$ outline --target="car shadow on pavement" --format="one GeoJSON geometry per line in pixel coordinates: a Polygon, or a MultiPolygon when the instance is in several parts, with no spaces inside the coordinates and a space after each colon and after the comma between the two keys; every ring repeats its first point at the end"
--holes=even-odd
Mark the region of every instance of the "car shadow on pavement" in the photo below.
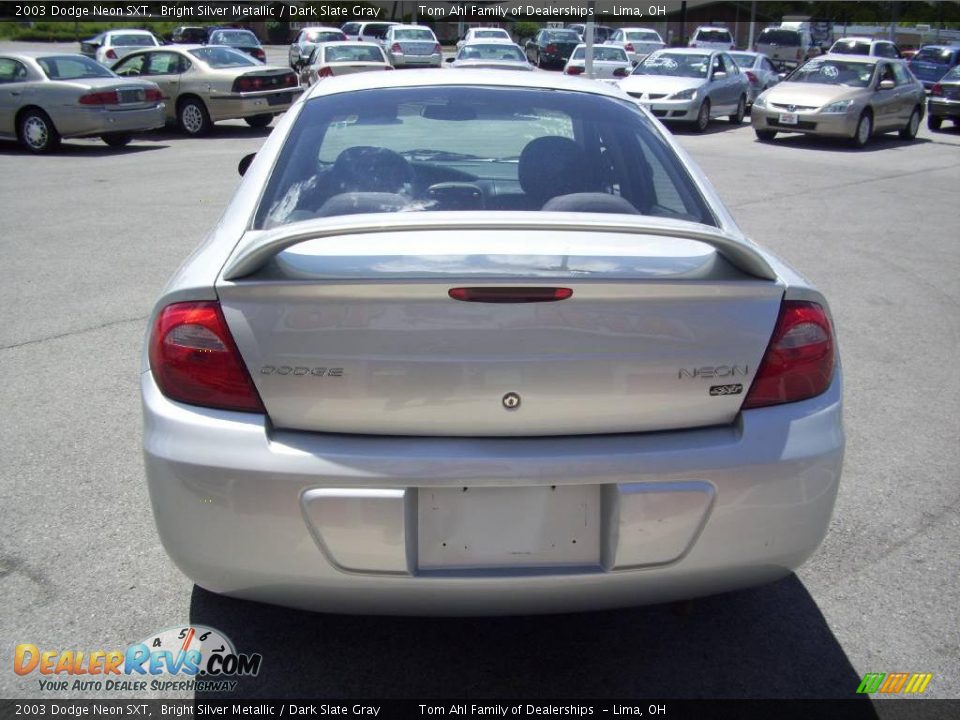
{"type": "Polygon", "coordinates": [[[172,141],[196,139],[201,141],[207,139],[254,138],[266,138],[272,131],[273,127],[255,128],[242,124],[221,124],[213,125],[208,134],[200,137],[192,138],[179,130],[175,127],[171,126],[145,133],[144,137],[154,141],[172,141]]]}
{"type": "Polygon", "coordinates": [[[697,130],[693,123],[685,123],[676,122],[664,123],[665,127],[674,135],[685,136],[707,136],[737,129],[749,127],[750,121],[748,115],[745,120],[739,124],[733,124],[724,119],[712,119],[706,129],[702,131],[697,130]]]}
{"type": "Polygon", "coordinates": [[[843,138],[823,137],[799,134],[779,134],[773,141],[763,142],[757,139],[756,144],[770,145],[786,148],[793,148],[807,150],[821,150],[831,152],[854,153],[860,154],[921,145],[932,142],[929,138],[918,137],[910,141],[902,140],[894,133],[889,133],[874,136],[863,148],[857,148],[852,145],[849,140],[843,138]]]}
{"type": "Polygon", "coordinates": [[[197,699],[224,698],[568,698],[845,698],[864,702],[851,702],[852,717],[875,718],[872,703],[855,693],[861,681],[810,595],[794,574],[763,587],[695,600],[689,612],[677,612],[678,606],[664,605],[581,614],[479,618],[426,618],[336,615],[305,612],[228,598],[194,587],[190,615],[191,624],[215,627],[232,639],[238,653],[262,653],[263,659],[258,677],[241,679],[235,693],[197,693],[197,699]]]}
{"type": "MultiPolygon", "coordinates": [[[[159,144],[143,144],[142,140],[153,140],[145,135],[135,139],[128,145],[121,147],[111,147],[99,141],[91,142],[64,140],[62,145],[57,149],[37,157],[59,157],[63,156],[76,157],[88,157],[117,156],[127,154],[134,154],[167,148],[167,145],[159,144]]],[[[28,157],[32,154],[14,141],[0,141],[0,155],[19,155],[28,157]]]]}

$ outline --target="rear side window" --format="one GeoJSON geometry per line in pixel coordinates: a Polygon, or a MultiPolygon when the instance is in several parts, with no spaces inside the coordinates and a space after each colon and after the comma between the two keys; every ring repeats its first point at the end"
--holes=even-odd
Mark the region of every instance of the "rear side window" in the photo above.
{"type": "Polygon", "coordinates": [[[365,25],[362,31],[362,35],[365,37],[372,37],[380,39],[384,38],[391,26],[377,23],[370,23],[365,25]]]}
{"type": "Polygon", "coordinates": [[[6,58],[0,58],[0,84],[4,84],[18,82],[25,80],[27,76],[27,70],[20,62],[6,58]]]}
{"type": "Polygon", "coordinates": [[[344,34],[351,35],[356,35],[360,31],[361,23],[351,22],[343,25],[341,29],[344,34]]]}
{"type": "Polygon", "coordinates": [[[671,217],[716,225],[714,218],[679,158],[656,130],[653,122],[633,103],[590,93],[519,88],[441,86],[364,90],[315,98],[304,105],[275,165],[256,216],[255,227],[268,228],[311,218],[360,213],[427,212],[434,210],[594,212],[671,217]]]}

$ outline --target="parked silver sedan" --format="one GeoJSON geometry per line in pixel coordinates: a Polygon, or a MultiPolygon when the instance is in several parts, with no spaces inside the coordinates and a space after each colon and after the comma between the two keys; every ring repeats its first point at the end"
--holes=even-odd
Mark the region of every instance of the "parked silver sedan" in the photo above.
{"type": "Polygon", "coordinates": [[[432,30],[423,26],[395,25],[388,28],[382,43],[389,59],[395,68],[410,67],[440,67],[442,62],[442,48],[432,30]]]}
{"type": "Polygon", "coordinates": [[[360,72],[394,70],[393,66],[387,59],[381,46],[377,43],[366,43],[344,41],[325,43],[316,46],[306,64],[301,71],[301,82],[305,87],[327,78],[360,72]]]}
{"type": "MultiPolygon", "coordinates": [[[[626,52],[622,47],[607,45],[595,45],[593,51],[592,72],[589,77],[600,79],[609,79],[624,78],[630,75],[633,65],[626,52]]],[[[582,75],[586,78],[586,45],[581,44],[575,48],[564,68],[564,73],[568,75],[582,75]]]]}
{"type": "Polygon", "coordinates": [[[122,79],[95,61],[82,55],[53,52],[0,52],[0,137],[18,140],[29,151],[39,153],[55,150],[62,138],[99,137],[110,146],[125,146],[133,135],[164,126],[165,108],[162,93],[155,83],[133,79],[122,79]]]}
{"type": "Polygon", "coordinates": [[[487,41],[475,41],[463,45],[454,58],[448,58],[446,62],[453,68],[462,69],[489,69],[531,71],[535,68],[529,63],[522,48],[512,42],[500,41],[493,42],[487,41]]]}
{"type": "Polygon", "coordinates": [[[307,27],[300,30],[295,41],[291,45],[288,52],[288,60],[292,69],[299,71],[307,64],[317,46],[322,43],[346,41],[347,37],[340,29],[316,26],[318,27],[307,27]]]}
{"type": "Polygon", "coordinates": [[[651,53],[666,46],[659,34],[655,30],[646,28],[618,28],[604,44],[622,47],[626,51],[633,65],[640,63],[651,53]]]}
{"type": "Polygon", "coordinates": [[[844,446],[841,370],[827,301],[804,278],[743,235],[709,183],[661,124],[614,86],[550,73],[425,70],[352,74],[315,84],[261,147],[217,225],[161,292],[151,316],[141,372],[145,468],[157,529],[168,554],[191,580],[213,592],[315,610],[352,613],[464,615],[571,611],[629,606],[721,592],[783,578],[814,552],[827,530],[839,484],[844,446]]]}
{"type": "Polygon", "coordinates": [[[787,79],[759,96],[754,103],[751,121],[759,141],[770,141],[780,132],[798,133],[847,138],[857,147],[864,147],[874,134],[898,131],[901,138],[911,140],[915,138],[924,114],[925,93],[923,87],[902,61],[860,55],[826,55],[812,59],[790,74],[787,79]]]}
{"type": "Polygon", "coordinates": [[[664,120],[692,122],[698,131],[704,131],[713,117],[728,116],[731,123],[738,124],[744,119],[749,91],[749,82],[730,55],[726,52],[687,48],[656,50],[634,69],[632,74],[618,83],[623,90],[649,108],[655,116],[664,120]]]}
{"type": "Polygon", "coordinates": [[[761,53],[745,51],[733,51],[729,53],[748,80],[749,86],[748,105],[752,105],[757,96],[764,91],[777,84],[780,80],[779,73],[768,56],[761,53]]]}

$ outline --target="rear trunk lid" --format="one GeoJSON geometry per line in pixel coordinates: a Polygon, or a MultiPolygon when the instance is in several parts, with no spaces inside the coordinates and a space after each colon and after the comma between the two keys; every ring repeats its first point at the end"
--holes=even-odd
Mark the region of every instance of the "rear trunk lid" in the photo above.
{"type": "Polygon", "coordinates": [[[289,429],[345,433],[448,436],[511,436],[638,432],[727,424],[734,420],[767,344],[779,312],[783,286],[773,280],[753,278],[723,258],[714,246],[689,239],[607,233],[523,230],[522,234],[465,229],[456,231],[371,232],[360,239],[327,237],[298,243],[245,270],[234,258],[224,275],[244,275],[217,283],[223,313],[274,426],[289,429]],[[532,288],[566,288],[573,296],[560,301],[491,303],[454,300],[450,289],[494,287],[518,300],[532,288]]]}

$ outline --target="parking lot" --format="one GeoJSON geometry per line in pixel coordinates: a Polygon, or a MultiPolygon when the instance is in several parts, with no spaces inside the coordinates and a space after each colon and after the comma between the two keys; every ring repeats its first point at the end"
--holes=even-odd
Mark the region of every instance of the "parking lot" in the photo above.
{"type": "MultiPolygon", "coordinates": [[[[926,696],[960,698],[960,388],[955,369],[960,329],[955,309],[960,301],[957,194],[960,177],[960,128],[930,133],[924,125],[913,143],[886,134],[858,151],[841,142],[783,135],[771,144],[758,143],[750,126],[714,122],[704,135],[677,128],[678,140],[703,168],[746,233],[806,274],[831,302],[844,366],[848,444],[844,476],[830,532],[818,553],[794,575],[773,585],[696,601],[690,612],[662,606],[577,615],[524,618],[423,619],[334,616],[301,612],[219,597],[191,585],[165,555],[154,529],[140,454],[139,362],[147,315],[166,280],[215,223],[239,180],[235,165],[270,134],[234,120],[217,125],[210,137],[189,140],[173,130],[152,133],[119,150],[95,140],[68,141],[52,156],[31,156],[9,141],[0,145],[0,212],[4,261],[0,273],[1,448],[0,629],[8,659],[19,642],[60,649],[113,649],[186,622],[220,628],[244,651],[264,654],[263,670],[242,684],[241,695],[253,697],[702,697],[851,697],[865,672],[933,672],[926,696]]],[[[37,697],[37,681],[2,672],[0,696],[37,697]]],[[[271,59],[283,63],[285,48],[270,48],[271,59]]]]}

